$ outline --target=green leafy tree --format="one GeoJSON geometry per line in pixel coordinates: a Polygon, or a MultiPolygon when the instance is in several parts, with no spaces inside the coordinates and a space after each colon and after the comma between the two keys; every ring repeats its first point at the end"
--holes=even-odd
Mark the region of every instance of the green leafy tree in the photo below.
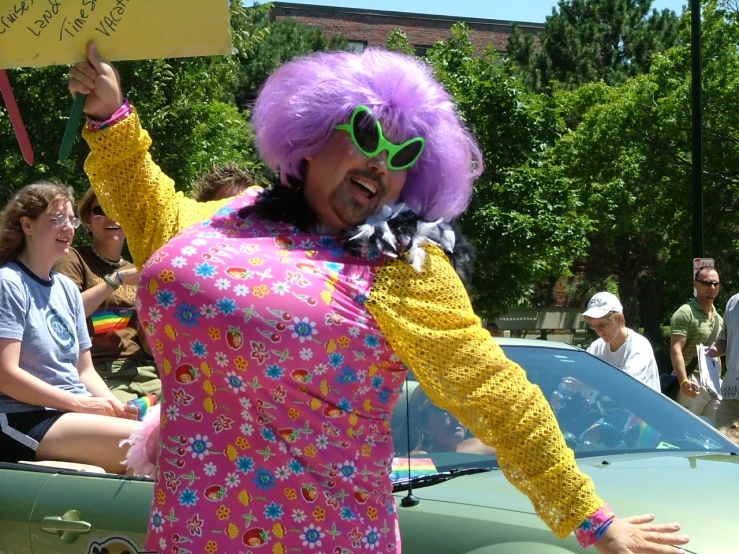
{"type": "MultiPolygon", "coordinates": [[[[685,44],[656,56],[648,74],[639,76],[617,87],[602,83],[587,85],[573,92],[560,91],[555,97],[573,131],[564,135],[555,148],[555,159],[578,189],[596,228],[590,238],[591,248],[580,266],[589,281],[600,282],[615,278],[631,325],[644,327],[646,336],[657,342],[660,338],[659,326],[667,323],[673,310],[691,295],[690,272],[692,255],[691,54],[687,42],[690,32],[690,14],[682,16],[680,33],[685,44]]],[[[703,52],[705,255],[714,258],[721,273],[724,295],[736,290],[739,265],[737,222],[739,174],[739,99],[734,91],[739,90],[739,26],[736,12],[720,9],[716,0],[703,3],[703,52]]]]}
{"type": "MultiPolygon", "coordinates": [[[[236,56],[228,56],[123,62],[116,64],[121,74],[126,93],[141,114],[154,140],[153,153],[155,158],[183,189],[214,162],[236,162],[258,174],[262,167],[255,152],[253,139],[248,123],[248,113],[237,109],[234,96],[240,87],[241,59],[253,56],[256,46],[267,34],[268,30],[257,25],[269,6],[244,7],[239,0],[231,0],[232,33],[236,56]]],[[[41,179],[50,179],[71,184],[80,195],[88,186],[82,167],[89,148],[78,137],[68,163],[58,163],[58,150],[72,102],[67,90],[68,68],[56,66],[8,71],[35,152],[36,164],[31,168],[23,162],[4,106],[0,106],[0,147],[5,154],[0,165],[0,204],[4,204],[17,189],[30,182],[41,179]]]]}
{"type": "Polygon", "coordinates": [[[387,49],[393,51],[403,53],[410,55],[414,55],[414,49],[409,41],[406,33],[399,27],[392,31],[386,42],[387,49]]]}
{"type": "Polygon", "coordinates": [[[585,253],[589,221],[581,212],[581,203],[577,192],[561,169],[550,161],[550,147],[562,130],[562,121],[553,103],[545,97],[525,92],[520,81],[502,68],[492,50],[481,57],[476,55],[464,25],[458,24],[453,27],[447,44],[437,43],[427,54],[437,76],[454,97],[465,121],[477,138],[486,161],[485,171],[477,183],[470,208],[461,220],[462,227],[477,249],[478,263],[475,278],[475,309],[483,316],[492,317],[515,305],[532,304],[536,282],[568,273],[571,262],[585,253]]]}
{"type": "Polygon", "coordinates": [[[543,32],[536,38],[532,35],[525,35],[515,26],[508,43],[508,54],[516,63],[516,69],[530,89],[546,90],[554,80],[571,87],[590,82],[602,80],[609,84],[623,83],[628,77],[648,72],[655,52],[661,52],[677,43],[677,16],[670,10],[651,10],[652,0],[559,0],[558,5],[547,18],[543,32]]]}
{"type": "Polygon", "coordinates": [[[268,30],[267,36],[257,44],[253,54],[241,60],[240,75],[240,81],[241,87],[237,95],[237,105],[243,109],[248,108],[255,99],[261,86],[267,78],[279,65],[296,57],[320,51],[341,50],[348,50],[348,40],[342,35],[335,35],[327,36],[320,27],[312,27],[291,19],[282,20],[270,23],[267,14],[258,22],[261,28],[268,30]]]}

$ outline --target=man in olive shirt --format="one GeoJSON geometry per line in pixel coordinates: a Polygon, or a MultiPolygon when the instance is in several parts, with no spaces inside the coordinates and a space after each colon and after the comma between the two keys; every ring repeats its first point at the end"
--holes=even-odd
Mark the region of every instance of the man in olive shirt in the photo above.
{"type": "Polygon", "coordinates": [[[720,284],[718,272],[712,267],[703,267],[696,272],[693,284],[696,290],[696,297],[676,310],[671,319],[671,347],[670,351],[673,370],[680,384],[677,401],[696,415],[708,417],[714,423],[719,400],[700,384],[700,372],[697,366],[696,355],[696,346],[702,344],[709,346],[709,338],[713,335],[712,344],[719,337],[723,321],[714,308],[714,301],[718,295],[720,284]],[[690,377],[686,373],[693,367],[690,377]]]}

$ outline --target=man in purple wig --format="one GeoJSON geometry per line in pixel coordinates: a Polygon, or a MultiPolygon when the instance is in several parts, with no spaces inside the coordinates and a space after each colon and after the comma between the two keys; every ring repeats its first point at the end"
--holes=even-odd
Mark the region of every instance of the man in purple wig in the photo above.
{"type": "Polygon", "coordinates": [[[543,395],[502,352],[474,314],[459,274],[467,272],[470,258],[450,224],[467,207],[473,182],[482,170],[480,150],[459,119],[452,100],[425,64],[411,57],[384,51],[317,54],[284,64],[267,80],[252,112],[259,153],[280,178],[267,190],[253,189],[231,200],[198,204],[182,196],[147,153],[151,142],[135,111],[123,97],[117,72],[89,45],[87,60],[71,69],[70,91],[88,95],[85,106],[89,121],[84,136],[92,150],[84,166],[104,211],[124,226],[136,264],[143,267],[139,290],[139,314],[162,373],[163,396],[154,503],[146,548],[167,553],[186,536],[190,552],[233,552],[266,545],[273,552],[328,550],[345,554],[399,551],[400,544],[395,503],[387,469],[394,454],[389,421],[409,368],[431,400],[495,449],[506,477],[530,498],[539,516],[562,538],[574,532],[582,545],[612,554],[669,553],[689,539],[673,534],[680,526],[652,524],[653,516],[619,519],[595,493],[592,481],[579,471],[543,395]]]}

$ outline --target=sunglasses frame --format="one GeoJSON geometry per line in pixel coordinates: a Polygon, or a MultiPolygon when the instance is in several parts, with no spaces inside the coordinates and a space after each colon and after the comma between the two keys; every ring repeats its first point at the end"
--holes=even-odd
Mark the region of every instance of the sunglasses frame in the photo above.
{"type": "Polygon", "coordinates": [[[348,124],[340,124],[335,126],[335,129],[345,131],[349,133],[356,148],[364,155],[368,157],[375,157],[385,150],[388,152],[387,161],[387,166],[390,170],[399,171],[410,168],[415,165],[425,149],[425,139],[422,137],[416,137],[397,145],[385,139],[380,122],[369,108],[363,105],[358,105],[354,110],[348,124]],[[358,143],[354,130],[354,126],[356,118],[360,113],[367,113],[374,120],[378,137],[378,147],[373,151],[367,151],[358,143]],[[415,143],[420,143],[421,147],[417,155],[408,163],[401,166],[394,166],[393,161],[395,155],[407,147],[415,143]]]}

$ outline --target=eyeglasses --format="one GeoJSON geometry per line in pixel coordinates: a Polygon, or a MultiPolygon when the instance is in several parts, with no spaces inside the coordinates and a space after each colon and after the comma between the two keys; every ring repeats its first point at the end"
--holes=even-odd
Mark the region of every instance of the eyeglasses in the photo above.
{"type": "Polygon", "coordinates": [[[718,281],[699,280],[695,280],[699,283],[707,287],[714,287],[718,288],[720,286],[720,282],[718,281]]]}
{"type": "Polygon", "coordinates": [[[70,225],[71,227],[75,229],[79,227],[81,223],[80,219],[76,217],[68,218],[65,214],[60,214],[51,218],[51,221],[57,226],[61,227],[66,223],[70,225]]]}
{"type": "Polygon", "coordinates": [[[369,108],[359,104],[352,114],[349,124],[336,125],[335,129],[349,132],[354,144],[361,153],[369,157],[375,157],[385,150],[388,152],[387,167],[395,172],[412,167],[419,159],[425,147],[425,139],[421,137],[413,138],[398,145],[391,143],[384,138],[381,125],[369,108]]]}
{"type": "Polygon", "coordinates": [[[106,217],[105,213],[100,205],[96,205],[91,210],[93,215],[102,217],[106,217]]]}

